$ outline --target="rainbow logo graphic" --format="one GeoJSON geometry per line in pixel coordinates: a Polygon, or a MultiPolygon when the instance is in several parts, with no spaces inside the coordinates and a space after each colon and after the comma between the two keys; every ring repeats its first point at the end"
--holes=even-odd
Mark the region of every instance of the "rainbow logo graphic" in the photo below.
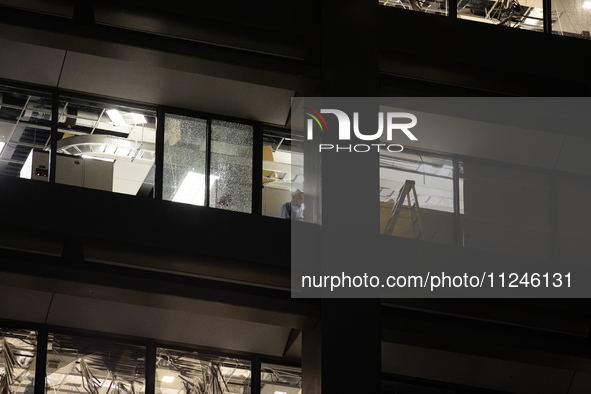
{"type": "Polygon", "coordinates": [[[325,120],[321,114],[315,110],[307,107],[304,107],[304,114],[308,115],[316,121],[316,122],[319,126],[322,132],[324,130],[322,123],[326,127],[326,128],[328,132],[328,128],[325,120]],[[322,121],[323,122],[321,123],[319,119],[318,119],[319,117],[322,121]],[[307,112],[306,110],[310,111],[312,112],[307,112]]]}

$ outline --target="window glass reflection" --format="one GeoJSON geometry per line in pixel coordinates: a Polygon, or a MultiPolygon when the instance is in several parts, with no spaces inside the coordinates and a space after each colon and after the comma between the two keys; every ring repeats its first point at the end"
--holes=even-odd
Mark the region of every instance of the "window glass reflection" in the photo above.
{"type": "Polygon", "coordinates": [[[211,355],[199,352],[189,351],[184,351],[162,348],[158,348],[156,362],[156,394],[220,394],[225,393],[250,394],[251,368],[250,361],[232,357],[211,355]]]}
{"type": "Polygon", "coordinates": [[[36,331],[20,329],[8,329],[0,327],[0,393],[17,394],[32,394],[34,389],[35,363],[37,347],[37,336],[36,331]]]}
{"type": "Polygon", "coordinates": [[[33,163],[34,151],[41,152],[48,157],[50,145],[52,102],[51,96],[36,92],[0,86],[0,174],[11,176],[44,181],[49,181],[49,162],[39,163],[33,163]]]}
{"type": "Polygon", "coordinates": [[[207,121],[202,119],[170,114],[166,114],[165,121],[163,199],[167,200],[201,206],[205,205],[205,167],[206,155],[207,121]]]}
{"type": "Polygon", "coordinates": [[[85,392],[89,394],[139,394],[145,392],[145,347],[97,338],[73,336],[49,333],[48,341],[46,379],[46,392],[54,394],[63,394],[75,392],[85,392]]]}

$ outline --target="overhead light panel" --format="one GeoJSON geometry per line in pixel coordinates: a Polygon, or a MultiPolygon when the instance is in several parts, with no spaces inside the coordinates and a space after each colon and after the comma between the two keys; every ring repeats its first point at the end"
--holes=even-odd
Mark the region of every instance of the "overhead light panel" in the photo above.
{"type": "Polygon", "coordinates": [[[134,124],[143,124],[147,123],[147,121],[144,115],[133,113],[129,114],[131,115],[134,121],[134,124]]]}
{"type": "Polygon", "coordinates": [[[106,111],[114,126],[118,126],[125,125],[126,123],[123,118],[121,114],[118,110],[108,110],[106,111]]]}
{"type": "Polygon", "coordinates": [[[582,8],[591,9],[591,1],[585,1],[582,6],[582,8]]]}
{"type": "Polygon", "coordinates": [[[0,142],[0,155],[2,152],[3,148],[5,145],[5,143],[4,142],[0,142]]]}
{"type": "Polygon", "coordinates": [[[116,160],[114,159],[106,158],[93,156],[87,155],[82,155],[81,157],[85,159],[99,160],[100,161],[113,162],[116,160]]]}
{"type": "Polygon", "coordinates": [[[169,383],[173,382],[174,381],[174,377],[172,376],[165,376],[162,378],[162,382],[169,383]]]}

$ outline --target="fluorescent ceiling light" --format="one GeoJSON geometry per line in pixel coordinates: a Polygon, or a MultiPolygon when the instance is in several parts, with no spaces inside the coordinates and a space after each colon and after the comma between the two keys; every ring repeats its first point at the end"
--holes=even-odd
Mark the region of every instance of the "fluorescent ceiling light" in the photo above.
{"type": "Polygon", "coordinates": [[[280,391],[275,391],[274,394],[288,394],[286,392],[280,391]]]}
{"type": "Polygon", "coordinates": [[[108,110],[106,111],[112,123],[116,126],[125,125],[126,123],[123,118],[121,114],[118,110],[108,110]]]}
{"type": "MultiPolygon", "coordinates": [[[[193,172],[189,172],[178,189],[172,201],[196,205],[204,205],[205,195],[205,175],[193,172]]],[[[219,176],[210,176],[210,190],[219,176]]]]}
{"type": "Polygon", "coordinates": [[[5,143],[4,142],[0,142],[0,153],[2,152],[3,148],[5,145],[5,143]]]}
{"type": "Polygon", "coordinates": [[[174,381],[174,377],[172,376],[165,376],[162,378],[162,382],[169,383],[173,382],[174,381]]]}
{"type": "Polygon", "coordinates": [[[87,155],[82,155],[81,157],[85,159],[90,159],[104,161],[110,162],[114,162],[115,160],[116,159],[105,158],[93,156],[87,155]]]}
{"type": "Polygon", "coordinates": [[[131,115],[134,121],[134,124],[143,124],[147,123],[147,122],[146,118],[142,115],[140,114],[133,113],[129,114],[131,115]]]}
{"type": "MultiPolygon", "coordinates": [[[[32,163],[33,149],[31,149],[29,154],[20,172],[20,178],[31,179],[32,173],[32,163]]],[[[0,150],[1,152],[1,148],[0,146],[0,150]]]]}
{"type": "Polygon", "coordinates": [[[582,8],[591,9],[591,1],[585,1],[582,6],[582,8]]]}

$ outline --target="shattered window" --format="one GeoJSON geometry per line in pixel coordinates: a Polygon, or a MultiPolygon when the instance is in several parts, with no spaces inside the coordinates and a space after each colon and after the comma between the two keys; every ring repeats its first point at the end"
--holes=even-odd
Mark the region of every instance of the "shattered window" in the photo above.
{"type": "Polygon", "coordinates": [[[591,32],[591,1],[587,0],[582,1],[572,0],[552,0],[552,7],[551,15],[552,25],[552,33],[560,35],[586,39],[591,39],[590,30],[591,32]]]}
{"type": "Polygon", "coordinates": [[[214,120],[212,124],[211,149],[211,180],[210,207],[248,213],[252,212],[253,151],[253,126],[225,121],[214,120]]]}
{"type": "Polygon", "coordinates": [[[46,379],[46,392],[56,394],[63,394],[77,392],[92,394],[138,394],[145,392],[145,361],[146,351],[145,347],[133,345],[96,338],[64,335],[50,333],[48,341],[46,379]]]}
{"type": "Polygon", "coordinates": [[[182,351],[163,348],[158,348],[156,359],[156,394],[216,394],[227,393],[250,394],[251,368],[251,361],[225,356],[208,355],[200,352],[182,351]]]}
{"type": "Polygon", "coordinates": [[[32,394],[34,389],[35,363],[37,344],[37,335],[35,331],[27,330],[18,330],[0,328],[0,393],[17,394],[32,394]]]}
{"type": "Polygon", "coordinates": [[[166,200],[201,206],[205,205],[205,189],[206,185],[205,177],[207,121],[203,119],[167,114],[165,118],[164,161],[163,199],[166,200]]]}

